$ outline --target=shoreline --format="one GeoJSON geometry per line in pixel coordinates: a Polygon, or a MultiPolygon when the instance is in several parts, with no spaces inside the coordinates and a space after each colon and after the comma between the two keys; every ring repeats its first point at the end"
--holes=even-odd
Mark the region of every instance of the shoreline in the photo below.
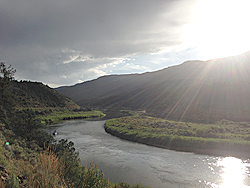
{"type": "Polygon", "coordinates": [[[228,157],[231,157],[244,158],[248,159],[250,155],[250,152],[241,151],[229,150],[218,149],[214,149],[206,148],[208,149],[202,148],[187,148],[176,147],[164,145],[153,143],[152,142],[141,139],[136,139],[135,137],[128,135],[124,135],[117,133],[117,132],[110,129],[105,126],[104,127],[105,131],[110,134],[119,138],[122,139],[133,142],[143,144],[150,146],[155,147],[177,151],[184,152],[190,152],[195,154],[208,155],[228,157]]]}
{"type": "Polygon", "coordinates": [[[75,120],[86,119],[99,118],[103,118],[107,115],[103,113],[103,112],[95,110],[93,111],[81,111],[77,112],[69,111],[65,111],[53,112],[47,115],[39,115],[38,117],[43,125],[50,125],[58,123],[69,120],[75,120]]]}

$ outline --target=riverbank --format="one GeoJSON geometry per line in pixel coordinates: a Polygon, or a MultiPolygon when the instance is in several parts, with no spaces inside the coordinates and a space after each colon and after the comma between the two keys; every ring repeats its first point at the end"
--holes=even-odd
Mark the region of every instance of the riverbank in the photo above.
{"type": "MultiPolygon", "coordinates": [[[[241,159],[230,157],[220,157],[205,155],[195,154],[187,152],[177,152],[173,150],[163,149],[156,147],[150,147],[144,144],[139,144],[115,137],[107,133],[104,129],[105,120],[96,120],[84,121],[68,121],[59,125],[49,126],[51,133],[56,127],[58,134],[55,138],[59,140],[62,138],[68,139],[75,143],[75,149],[79,154],[81,161],[80,165],[88,166],[93,161],[104,174],[104,178],[109,179],[112,183],[117,183],[121,181],[131,184],[140,183],[145,186],[162,188],[171,187],[191,187],[195,188],[202,187],[209,187],[209,185],[213,185],[219,187],[224,180],[224,169],[231,166],[230,165],[242,168],[241,163],[248,167],[250,163],[250,159],[241,158],[241,159]],[[229,166],[221,166],[224,161],[228,161],[229,158],[230,162],[225,163],[229,166]],[[238,164],[234,163],[235,160],[238,164]]],[[[244,174],[244,169],[241,172],[235,171],[234,175],[238,177],[241,173],[246,179],[246,183],[249,187],[250,185],[248,181],[250,177],[249,174],[244,174]]],[[[240,185],[234,187],[240,187],[240,185]]]]}
{"type": "Polygon", "coordinates": [[[59,123],[66,120],[86,119],[93,118],[102,118],[106,116],[103,112],[95,110],[94,111],[90,110],[89,111],[79,110],[49,110],[45,111],[47,110],[40,112],[39,111],[38,119],[40,119],[42,124],[47,125],[49,125],[59,123]]]}
{"type": "Polygon", "coordinates": [[[129,116],[131,117],[126,117],[107,120],[105,124],[105,131],[114,136],[131,141],[157,147],[179,151],[181,151],[220,156],[249,157],[250,143],[248,135],[249,129],[248,123],[242,124],[225,121],[212,125],[195,124],[189,123],[168,121],[156,118],[145,116],[129,116]]]}

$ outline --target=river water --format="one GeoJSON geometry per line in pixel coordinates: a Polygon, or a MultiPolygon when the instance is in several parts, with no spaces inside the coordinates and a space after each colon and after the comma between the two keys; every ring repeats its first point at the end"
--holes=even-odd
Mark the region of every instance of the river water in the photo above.
{"type": "Polygon", "coordinates": [[[103,172],[105,178],[112,182],[118,182],[122,181],[130,184],[139,183],[145,186],[164,188],[181,187],[189,188],[202,187],[227,188],[231,187],[235,188],[246,187],[250,187],[250,155],[249,158],[222,157],[196,154],[187,152],[179,152],[171,150],[163,149],[136,143],[120,139],[105,132],[104,127],[105,121],[93,121],[80,120],[76,121],[68,121],[58,124],[50,126],[47,130],[51,133],[56,129],[58,134],[56,137],[57,140],[66,139],[73,141],[81,159],[81,164],[88,167],[93,161],[103,172]]]}

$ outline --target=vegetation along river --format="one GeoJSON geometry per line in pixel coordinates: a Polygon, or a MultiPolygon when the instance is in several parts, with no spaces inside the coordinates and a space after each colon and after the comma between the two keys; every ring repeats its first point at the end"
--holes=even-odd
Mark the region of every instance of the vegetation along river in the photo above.
{"type": "Polygon", "coordinates": [[[181,152],[153,147],[120,139],[105,132],[104,127],[105,121],[93,121],[79,120],[77,121],[67,121],[60,124],[52,125],[48,129],[51,133],[56,129],[58,134],[55,139],[67,139],[73,141],[81,159],[81,165],[88,166],[93,162],[102,170],[106,178],[113,182],[118,182],[122,181],[131,184],[140,183],[146,186],[163,188],[180,187],[226,187],[250,187],[250,159],[244,158],[226,157],[203,155],[185,152],[181,152]]]}

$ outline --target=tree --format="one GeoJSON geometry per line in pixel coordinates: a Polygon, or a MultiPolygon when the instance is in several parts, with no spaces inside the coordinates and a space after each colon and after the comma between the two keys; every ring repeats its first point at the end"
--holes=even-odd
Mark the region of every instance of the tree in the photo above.
{"type": "Polygon", "coordinates": [[[0,79],[2,84],[4,82],[2,81],[8,82],[13,80],[14,79],[14,75],[16,71],[15,69],[11,67],[11,65],[7,67],[5,63],[4,62],[0,62],[0,79]]]}
{"type": "Polygon", "coordinates": [[[11,65],[7,67],[5,63],[4,62],[0,62],[0,115],[0,121],[1,121],[6,124],[9,124],[8,114],[10,113],[12,108],[11,97],[10,88],[11,90],[11,81],[15,80],[14,79],[14,75],[16,71],[16,70],[11,67],[11,65]]]}

